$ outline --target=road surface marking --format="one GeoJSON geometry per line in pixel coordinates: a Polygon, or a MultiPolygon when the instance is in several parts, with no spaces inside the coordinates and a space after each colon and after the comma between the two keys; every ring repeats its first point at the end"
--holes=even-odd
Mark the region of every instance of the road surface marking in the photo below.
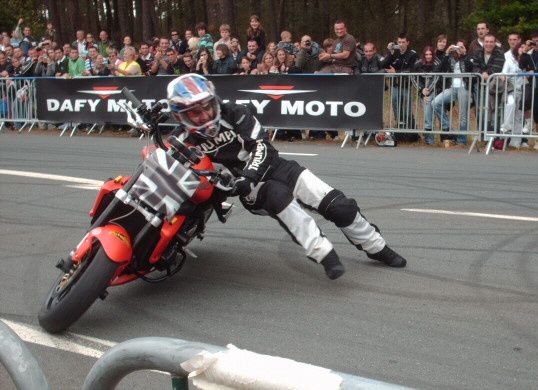
{"type": "Polygon", "coordinates": [[[109,341],[67,332],[65,335],[52,335],[45,332],[37,327],[4,319],[0,319],[7,325],[24,341],[35,344],[53,348],[86,356],[98,359],[104,354],[106,350],[117,344],[109,341]],[[96,345],[100,344],[104,348],[102,350],[86,346],[74,341],[75,338],[85,339],[96,345]]]}
{"type": "Polygon", "coordinates": [[[530,217],[507,215],[498,214],[478,213],[473,212],[453,211],[446,210],[426,209],[409,209],[405,208],[400,211],[416,212],[420,213],[441,214],[450,215],[467,216],[485,218],[503,219],[510,220],[522,221],[533,222],[538,222],[538,217],[530,217]]]}
{"type": "Polygon", "coordinates": [[[102,181],[90,179],[68,176],[49,174],[34,172],[24,171],[10,170],[0,169],[0,174],[17,176],[34,178],[39,179],[43,179],[73,183],[89,186],[100,186],[104,183],[102,181]]]}
{"type": "Polygon", "coordinates": [[[293,153],[283,152],[279,152],[279,155],[283,155],[298,156],[316,156],[319,154],[305,153],[293,153]]]}

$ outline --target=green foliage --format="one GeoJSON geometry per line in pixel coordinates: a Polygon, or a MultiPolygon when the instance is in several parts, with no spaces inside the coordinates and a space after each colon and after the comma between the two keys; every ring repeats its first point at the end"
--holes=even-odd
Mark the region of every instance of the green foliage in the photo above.
{"type": "Polygon", "coordinates": [[[538,29],[538,0],[524,1],[498,1],[492,0],[488,1],[480,1],[476,11],[469,15],[465,22],[466,26],[470,29],[474,29],[478,21],[486,21],[490,26],[491,31],[506,35],[512,31],[516,31],[526,36],[531,32],[538,29]]]}

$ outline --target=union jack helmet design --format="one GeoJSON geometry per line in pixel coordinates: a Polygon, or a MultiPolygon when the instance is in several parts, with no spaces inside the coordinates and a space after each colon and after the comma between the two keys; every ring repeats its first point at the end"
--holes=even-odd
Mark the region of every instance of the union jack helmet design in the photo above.
{"type": "Polygon", "coordinates": [[[180,76],[169,83],[167,87],[167,97],[170,109],[176,119],[187,127],[189,131],[194,132],[205,138],[211,137],[215,137],[218,133],[220,117],[220,107],[213,83],[202,76],[197,74],[186,74],[180,76]],[[189,111],[196,112],[204,112],[208,115],[201,116],[206,120],[202,123],[195,123],[189,115],[189,111]]]}

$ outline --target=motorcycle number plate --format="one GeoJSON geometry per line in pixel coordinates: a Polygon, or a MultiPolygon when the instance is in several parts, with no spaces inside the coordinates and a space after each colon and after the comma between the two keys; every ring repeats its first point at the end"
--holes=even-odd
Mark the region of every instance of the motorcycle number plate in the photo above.
{"type": "Polygon", "coordinates": [[[185,201],[191,198],[196,191],[200,183],[199,178],[188,168],[161,149],[157,149],[142,163],[143,171],[134,184],[129,193],[134,199],[139,199],[155,210],[165,215],[168,220],[172,219],[178,210],[185,201]]]}

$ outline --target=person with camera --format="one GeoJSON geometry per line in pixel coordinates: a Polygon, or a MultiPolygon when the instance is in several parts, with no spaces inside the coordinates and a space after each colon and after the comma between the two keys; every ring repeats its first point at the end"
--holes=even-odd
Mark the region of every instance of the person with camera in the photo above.
{"type": "MultiPolygon", "coordinates": [[[[441,123],[442,131],[447,132],[450,130],[450,120],[445,108],[448,105],[452,106],[452,103],[457,100],[458,104],[459,120],[459,131],[468,131],[468,110],[470,98],[470,83],[469,78],[448,77],[442,82],[445,89],[434,98],[432,104],[435,115],[440,119],[441,123]]],[[[447,49],[447,53],[441,60],[439,72],[456,74],[471,73],[473,65],[467,53],[465,41],[461,39],[447,49]]],[[[452,135],[441,134],[441,140],[445,145],[445,147],[450,147],[454,139],[457,144],[465,145],[467,140],[465,135],[458,135],[455,139],[452,135]]]]}
{"type": "Polygon", "coordinates": [[[203,75],[207,75],[213,73],[213,58],[210,50],[207,46],[199,50],[199,59],[196,66],[196,73],[203,75]]]}
{"type": "Polygon", "coordinates": [[[319,46],[315,41],[314,43],[309,35],[305,35],[301,37],[299,49],[296,54],[295,61],[295,66],[300,69],[301,73],[314,73],[320,69],[322,64],[319,60],[319,56],[320,50],[319,46]]]}
{"type": "MultiPolygon", "coordinates": [[[[400,129],[414,129],[416,126],[413,114],[413,103],[410,95],[411,85],[411,78],[395,75],[389,79],[390,83],[392,107],[396,121],[396,127],[400,129]]],[[[403,33],[398,36],[396,43],[392,42],[387,45],[389,52],[385,60],[388,66],[387,73],[391,74],[412,72],[414,64],[419,59],[416,51],[409,48],[410,42],[406,34],[403,33]]],[[[395,139],[399,141],[405,141],[416,142],[419,138],[417,133],[409,133],[405,134],[396,134],[395,139]]]]}
{"type": "Polygon", "coordinates": [[[110,69],[108,68],[106,59],[102,54],[98,54],[95,59],[94,65],[93,66],[90,72],[92,76],[107,76],[111,75],[110,69]]]}

